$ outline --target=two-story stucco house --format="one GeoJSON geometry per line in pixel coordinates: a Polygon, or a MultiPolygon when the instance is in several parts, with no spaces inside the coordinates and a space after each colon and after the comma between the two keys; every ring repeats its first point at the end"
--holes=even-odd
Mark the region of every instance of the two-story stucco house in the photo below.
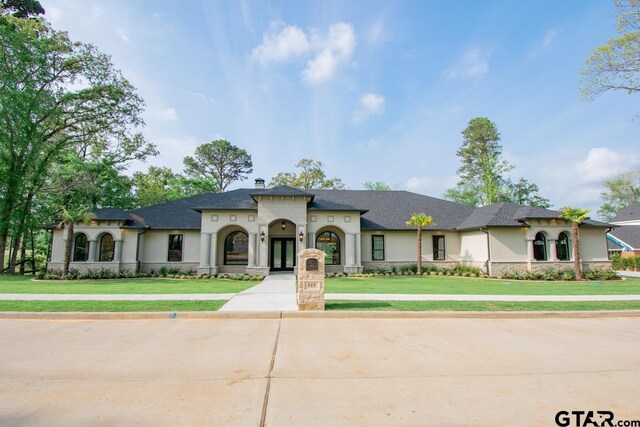
{"type": "MultiPolygon", "coordinates": [[[[416,262],[416,230],[405,224],[413,212],[423,212],[433,217],[433,224],[425,229],[422,242],[424,263],[450,267],[459,263],[472,264],[495,276],[514,270],[536,271],[548,269],[571,268],[573,255],[571,248],[571,224],[558,218],[557,211],[506,203],[477,208],[405,191],[302,190],[284,186],[265,189],[264,180],[257,179],[255,188],[205,194],[134,210],[98,209],[89,224],[76,224],[74,236],[68,236],[65,229],[53,229],[52,254],[49,269],[62,269],[66,239],[73,239],[71,268],[79,270],[96,269],[152,271],[164,267],[207,274],[230,273],[267,274],[273,271],[294,271],[297,251],[309,247],[316,247],[327,253],[326,266],[328,272],[354,273],[416,262]]],[[[588,220],[581,225],[580,254],[586,268],[609,267],[606,234],[609,224],[588,220]]]]}

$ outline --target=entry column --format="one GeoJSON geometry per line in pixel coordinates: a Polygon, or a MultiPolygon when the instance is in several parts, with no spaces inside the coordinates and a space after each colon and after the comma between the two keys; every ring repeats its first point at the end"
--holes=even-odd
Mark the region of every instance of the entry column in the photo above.
{"type": "Polygon", "coordinates": [[[197,270],[199,275],[206,275],[210,274],[210,262],[211,240],[211,233],[201,233],[200,261],[200,264],[197,270]]]}
{"type": "Polygon", "coordinates": [[[257,233],[249,233],[248,259],[248,266],[251,267],[255,267],[256,265],[257,237],[257,233]]]}

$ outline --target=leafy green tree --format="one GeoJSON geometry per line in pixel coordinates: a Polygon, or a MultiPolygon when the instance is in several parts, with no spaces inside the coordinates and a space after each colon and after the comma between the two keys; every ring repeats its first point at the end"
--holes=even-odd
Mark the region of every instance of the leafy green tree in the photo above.
{"type": "Polygon", "coordinates": [[[202,179],[210,181],[212,186],[216,186],[223,193],[232,182],[245,180],[248,174],[253,171],[253,165],[251,157],[245,150],[233,145],[229,141],[223,140],[215,140],[201,145],[196,149],[194,157],[188,156],[184,158],[185,172],[188,177],[194,179],[202,179]]]}
{"type": "Polygon", "coordinates": [[[133,183],[135,190],[135,205],[138,207],[148,206],[208,192],[217,192],[217,188],[212,181],[200,178],[196,179],[191,179],[175,173],[166,167],[160,167],[150,166],[146,172],[135,172],[133,178],[133,183]]]}
{"type": "Polygon", "coordinates": [[[551,207],[551,204],[549,200],[539,195],[539,189],[537,185],[521,177],[516,183],[509,181],[507,183],[506,193],[504,198],[508,201],[515,203],[532,206],[547,208],[551,207]]]}
{"type": "Polygon", "coordinates": [[[45,11],[38,0],[0,0],[0,9],[5,13],[12,13],[14,17],[21,18],[27,18],[45,14],[45,11]]]}
{"type": "Polygon", "coordinates": [[[524,203],[547,207],[551,203],[538,194],[538,186],[521,178],[515,183],[505,176],[514,167],[502,157],[502,146],[500,142],[500,135],[495,124],[485,117],[479,117],[471,120],[466,128],[462,131],[463,137],[463,144],[457,152],[461,164],[457,172],[460,179],[457,186],[445,192],[444,197],[450,200],[473,206],[483,206],[505,201],[512,201],[518,203],[524,203]]]}
{"type": "Polygon", "coordinates": [[[630,94],[640,92],[640,62],[637,57],[640,50],[640,0],[615,0],[615,5],[618,12],[617,25],[618,37],[611,38],[603,45],[595,49],[587,61],[581,72],[582,76],[582,94],[589,99],[594,99],[607,91],[622,91],[630,94]]]}
{"type": "Polygon", "coordinates": [[[574,258],[574,265],[575,275],[577,280],[583,280],[584,277],[581,266],[581,261],[579,251],[579,225],[586,220],[590,210],[585,209],[566,207],[560,209],[560,218],[572,222],[572,243],[574,258]]]}
{"type": "Polygon", "coordinates": [[[102,151],[118,152],[120,147],[134,145],[150,147],[139,134],[133,132],[143,123],[141,116],[144,104],[133,87],[112,64],[110,58],[91,45],[72,42],[65,32],[55,31],[44,19],[23,19],[7,14],[0,14],[0,23],[0,131],[0,265],[4,265],[5,248],[12,228],[14,236],[19,233],[23,217],[31,211],[35,196],[47,183],[51,169],[65,152],[83,145],[94,148],[99,145],[110,148],[102,151]]]}
{"type": "Polygon", "coordinates": [[[390,191],[391,187],[387,184],[381,181],[372,182],[368,181],[364,183],[363,182],[363,186],[366,190],[377,191],[390,191]]]}
{"type": "Polygon", "coordinates": [[[300,169],[299,173],[291,172],[280,172],[270,181],[269,186],[272,187],[282,185],[287,185],[295,188],[306,189],[344,189],[345,187],[340,178],[327,178],[323,168],[322,162],[310,159],[301,159],[295,166],[300,169]]]}
{"type": "Polygon", "coordinates": [[[603,186],[605,187],[605,191],[601,193],[601,199],[604,202],[598,211],[598,215],[608,222],[624,208],[632,204],[640,202],[640,169],[633,169],[615,175],[603,181],[603,186]]]}
{"type": "Polygon", "coordinates": [[[406,223],[406,224],[410,226],[417,227],[417,273],[422,275],[422,232],[423,228],[428,226],[433,223],[432,217],[427,215],[424,213],[413,213],[410,218],[406,223]]]}

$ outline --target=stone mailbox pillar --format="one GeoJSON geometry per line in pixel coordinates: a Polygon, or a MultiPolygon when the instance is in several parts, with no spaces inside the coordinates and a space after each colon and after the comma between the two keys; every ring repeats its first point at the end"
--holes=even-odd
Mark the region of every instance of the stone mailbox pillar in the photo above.
{"type": "Polygon", "coordinates": [[[324,290],[325,272],[325,261],[326,253],[317,249],[304,249],[298,253],[297,258],[298,273],[297,274],[297,303],[300,311],[320,310],[324,310],[325,306],[324,290]]]}

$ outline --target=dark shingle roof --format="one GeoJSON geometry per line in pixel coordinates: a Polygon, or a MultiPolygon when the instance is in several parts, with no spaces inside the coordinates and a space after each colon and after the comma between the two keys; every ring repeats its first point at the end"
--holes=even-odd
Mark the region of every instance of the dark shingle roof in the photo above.
{"type": "Polygon", "coordinates": [[[259,189],[254,189],[250,194],[252,197],[260,195],[263,196],[295,196],[312,197],[313,199],[313,194],[300,189],[295,188],[285,185],[275,187],[271,188],[259,189]]]}
{"type": "Polygon", "coordinates": [[[316,195],[313,201],[309,206],[309,210],[341,210],[364,211],[361,217],[361,229],[366,230],[407,230],[416,229],[405,224],[413,213],[423,212],[433,217],[433,224],[425,229],[437,229],[442,230],[453,229],[473,211],[471,207],[448,201],[405,191],[338,190],[306,190],[316,195]]]}
{"type": "MultiPolygon", "coordinates": [[[[513,203],[503,202],[478,208],[458,226],[459,230],[493,226],[498,227],[521,226],[526,223],[526,219],[550,219],[559,218],[560,214],[558,211],[537,207],[525,206],[513,203]]],[[[590,227],[610,227],[610,224],[588,219],[583,222],[581,226],[590,227]]]]}
{"type": "Polygon", "coordinates": [[[97,209],[92,212],[93,216],[92,219],[97,220],[131,220],[130,214],[125,211],[121,209],[115,208],[100,208],[102,209],[97,209]]]}
{"type": "Polygon", "coordinates": [[[610,222],[618,222],[627,221],[640,220],[640,203],[636,203],[626,207],[619,212],[610,222]]]}
{"type": "Polygon", "coordinates": [[[623,225],[617,227],[609,232],[609,234],[630,246],[634,249],[640,249],[640,225],[623,225]]]}
{"type": "MultiPolygon", "coordinates": [[[[333,190],[301,190],[286,186],[282,186],[269,189],[240,189],[222,193],[209,193],[147,207],[132,210],[128,212],[117,209],[103,209],[96,211],[96,219],[123,219],[127,221],[126,227],[147,227],[159,229],[201,229],[201,210],[257,210],[257,203],[253,197],[257,195],[290,196],[310,197],[312,201],[308,205],[309,211],[354,211],[360,213],[361,226],[362,230],[410,230],[415,228],[405,224],[413,213],[423,212],[433,217],[433,224],[425,229],[440,230],[468,229],[497,226],[520,227],[527,218],[558,218],[559,212],[551,210],[508,203],[501,203],[479,208],[474,208],[453,202],[405,191],[333,190]]],[[[609,227],[609,224],[587,220],[583,226],[609,227]]]]}
{"type": "Polygon", "coordinates": [[[254,190],[250,189],[239,189],[223,193],[208,193],[199,195],[142,208],[135,209],[130,212],[140,216],[144,219],[145,224],[152,228],[175,229],[201,229],[201,216],[199,212],[203,209],[236,210],[257,210],[257,203],[248,195],[254,190]]]}

